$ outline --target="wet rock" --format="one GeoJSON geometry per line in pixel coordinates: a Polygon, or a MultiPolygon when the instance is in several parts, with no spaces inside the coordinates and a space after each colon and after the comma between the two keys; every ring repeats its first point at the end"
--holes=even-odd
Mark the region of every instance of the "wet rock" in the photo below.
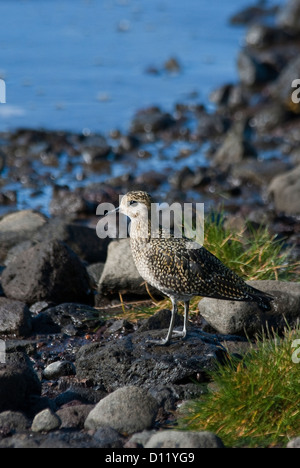
{"type": "Polygon", "coordinates": [[[10,434],[17,432],[23,432],[27,430],[31,425],[30,421],[23,413],[14,411],[5,411],[0,414],[0,434],[4,432],[8,432],[10,434]]]}
{"type": "Polygon", "coordinates": [[[84,428],[84,423],[88,415],[93,408],[93,405],[84,405],[76,404],[78,405],[67,406],[60,409],[56,412],[57,416],[61,419],[61,429],[76,429],[80,430],[84,428]]]}
{"type": "Polygon", "coordinates": [[[9,335],[26,336],[30,333],[31,329],[31,317],[30,312],[26,304],[23,302],[18,301],[9,299],[4,297],[0,297],[0,334],[9,335]]]}
{"type": "Polygon", "coordinates": [[[35,316],[47,309],[51,308],[52,307],[56,305],[52,302],[48,301],[39,301],[31,305],[30,309],[29,309],[32,315],[35,316]]]}
{"type": "Polygon", "coordinates": [[[170,182],[174,187],[175,188],[179,190],[185,190],[190,187],[193,186],[195,178],[195,174],[189,167],[185,167],[174,173],[169,179],[170,182]]]}
{"type": "Polygon", "coordinates": [[[145,133],[158,132],[166,129],[173,125],[175,121],[171,115],[162,111],[156,107],[152,107],[147,109],[139,111],[135,116],[131,123],[131,133],[145,133]]]}
{"type": "Polygon", "coordinates": [[[127,386],[118,389],[100,401],[96,406],[89,414],[85,422],[85,429],[98,429],[99,427],[108,426],[121,433],[126,433],[130,434],[151,428],[155,420],[158,409],[158,405],[155,399],[149,394],[147,390],[134,386],[127,386]]]}
{"type": "Polygon", "coordinates": [[[55,399],[55,404],[59,407],[66,407],[66,405],[73,405],[75,400],[79,405],[78,401],[84,405],[92,405],[90,409],[103,398],[107,396],[107,392],[101,387],[97,387],[97,389],[92,388],[83,386],[79,384],[73,383],[66,391],[59,394],[55,399]]]}
{"type": "Polygon", "coordinates": [[[277,11],[278,7],[265,7],[260,5],[258,6],[251,6],[244,8],[240,11],[232,16],[230,20],[231,24],[240,24],[244,25],[258,22],[258,21],[267,16],[271,15],[273,16],[277,11]]]}
{"type": "Polygon", "coordinates": [[[298,0],[289,0],[281,9],[277,17],[277,22],[281,27],[285,28],[294,34],[298,34],[300,31],[300,5],[298,0]]]}
{"type": "Polygon", "coordinates": [[[33,240],[29,240],[19,243],[8,250],[6,258],[3,264],[6,266],[11,262],[15,260],[21,253],[35,245],[35,242],[33,240]]]}
{"type": "Polygon", "coordinates": [[[153,428],[152,430],[145,430],[141,432],[138,432],[132,435],[125,447],[131,448],[132,446],[137,447],[144,447],[148,441],[156,432],[153,428]]]}
{"type": "Polygon", "coordinates": [[[197,137],[205,140],[222,135],[227,131],[230,125],[229,120],[225,117],[217,113],[213,114],[208,113],[203,109],[199,114],[198,118],[197,137]]]}
{"type": "Polygon", "coordinates": [[[63,242],[67,245],[84,261],[90,263],[103,262],[106,258],[109,239],[101,239],[97,236],[96,229],[73,223],[68,223],[63,220],[54,218],[49,221],[49,223],[38,231],[34,238],[35,242],[55,241],[54,240],[63,242]]]}
{"type": "Polygon", "coordinates": [[[0,262],[5,260],[8,250],[13,246],[23,241],[32,239],[37,230],[47,223],[47,219],[41,214],[31,210],[24,210],[4,216],[0,222],[0,262]]]}
{"type": "Polygon", "coordinates": [[[268,82],[273,80],[277,77],[278,73],[276,69],[269,63],[264,62],[246,50],[242,50],[239,55],[237,64],[238,66],[238,71],[241,83],[247,86],[252,86],[268,82]]]}
{"type": "MultiPolygon", "coordinates": [[[[170,323],[171,315],[171,311],[167,309],[164,309],[157,312],[153,315],[147,319],[143,320],[143,321],[139,327],[138,332],[144,332],[150,330],[156,330],[167,329],[170,323]]],[[[183,319],[181,315],[176,315],[175,322],[175,326],[183,326],[183,319]]]]}
{"type": "Polygon", "coordinates": [[[181,66],[178,60],[174,57],[170,57],[164,64],[164,66],[165,70],[171,73],[178,73],[180,72],[182,67],[181,66]]]}
{"type": "Polygon", "coordinates": [[[219,106],[229,103],[228,102],[229,95],[234,85],[230,84],[225,84],[212,91],[209,97],[211,102],[212,102],[219,106]]]}
{"type": "Polygon", "coordinates": [[[259,49],[273,45],[273,44],[282,42],[288,39],[288,35],[282,30],[278,28],[265,25],[265,24],[255,23],[250,26],[247,32],[245,40],[246,44],[251,47],[259,48],[259,49]]]}
{"type": "Polygon", "coordinates": [[[90,289],[89,278],[86,269],[75,253],[63,243],[56,241],[50,242],[43,242],[21,253],[18,258],[11,262],[3,272],[1,280],[3,289],[7,297],[12,298],[32,304],[38,301],[45,300],[56,302],[76,301],[84,303],[90,301],[90,289]]]}
{"type": "Polygon", "coordinates": [[[49,409],[45,409],[45,410],[37,414],[34,419],[32,423],[31,430],[34,432],[49,432],[55,430],[59,428],[61,424],[61,421],[59,417],[49,409]]]}
{"type": "Polygon", "coordinates": [[[249,281],[248,284],[256,288],[271,294],[274,298],[270,311],[261,311],[258,306],[252,303],[232,301],[225,301],[214,299],[205,298],[200,301],[199,306],[199,310],[201,315],[214,329],[223,334],[230,334],[246,336],[253,336],[267,326],[269,330],[272,329],[282,331],[286,326],[286,322],[292,326],[296,323],[299,318],[300,298],[300,283],[273,281],[249,281]]]}
{"type": "MultiPolygon", "coordinates": [[[[165,182],[166,178],[165,174],[156,172],[157,171],[150,171],[142,174],[136,177],[135,182],[136,184],[144,189],[147,187],[147,190],[150,191],[157,189],[163,182],[165,182]]],[[[141,154],[141,152],[138,153],[141,154]]]]}
{"type": "MultiPolygon", "coordinates": [[[[108,245],[107,258],[102,275],[99,282],[98,289],[99,296],[110,294],[127,293],[140,296],[149,296],[146,289],[143,279],[138,272],[132,256],[130,244],[130,239],[122,239],[113,241],[108,245]]],[[[153,287],[148,287],[152,292],[155,291],[153,287]]]]}
{"type": "Polygon", "coordinates": [[[267,131],[272,130],[276,128],[282,124],[287,120],[287,113],[285,108],[279,103],[275,101],[275,102],[266,103],[258,109],[256,110],[255,114],[251,120],[251,125],[256,129],[258,133],[262,133],[263,134],[267,131]]]}
{"type": "Polygon", "coordinates": [[[268,193],[271,198],[274,202],[275,208],[278,212],[282,212],[288,215],[300,215],[300,205],[299,201],[300,197],[300,166],[297,166],[296,168],[281,175],[279,175],[272,180],[268,188],[268,193]]]}
{"type": "Polygon", "coordinates": [[[100,448],[122,448],[124,444],[124,439],[117,431],[112,428],[108,426],[104,427],[100,427],[95,433],[93,437],[94,439],[97,443],[97,447],[100,448]]]}
{"type": "Polygon", "coordinates": [[[41,391],[41,384],[33,368],[29,358],[25,354],[17,352],[12,353],[7,353],[5,364],[0,364],[0,412],[8,410],[19,410],[24,411],[28,410],[31,404],[30,399],[33,395],[39,396],[41,391]]]}
{"type": "Polygon", "coordinates": [[[15,205],[17,201],[17,192],[14,190],[1,190],[0,195],[0,205],[4,206],[15,205]]]}
{"type": "Polygon", "coordinates": [[[104,159],[108,156],[111,151],[111,147],[103,136],[99,135],[94,135],[85,137],[83,142],[82,149],[82,155],[83,159],[86,164],[92,164],[96,162],[100,161],[104,159]]]}
{"type": "Polygon", "coordinates": [[[294,166],[300,166],[300,147],[297,147],[291,152],[290,157],[291,161],[294,166]]]}
{"type": "Polygon", "coordinates": [[[245,125],[245,122],[239,122],[233,126],[233,127],[227,134],[223,143],[216,152],[214,156],[214,163],[226,167],[230,165],[235,164],[242,160],[246,158],[252,158],[257,156],[256,150],[247,137],[247,125],[245,125]]]}
{"type": "Polygon", "coordinates": [[[240,84],[232,85],[234,84],[226,84],[213,91],[210,95],[210,100],[218,106],[224,108],[228,108],[234,110],[239,108],[243,108],[247,105],[249,98],[249,90],[240,84]]]}
{"type": "Polygon", "coordinates": [[[105,323],[99,318],[99,314],[97,310],[87,305],[72,303],[64,303],[57,306],[49,308],[36,316],[32,321],[33,331],[36,333],[57,333],[62,332],[70,336],[81,334],[88,330],[89,328],[98,326],[105,323]]]}
{"type": "Polygon", "coordinates": [[[103,272],[105,263],[101,262],[97,262],[99,263],[94,263],[88,266],[87,268],[88,274],[89,274],[92,281],[96,288],[100,280],[101,276],[103,272]]]}
{"type": "Polygon", "coordinates": [[[104,347],[99,343],[93,343],[82,347],[77,354],[76,359],[77,379],[89,379],[97,385],[102,385],[106,391],[110,392],[125,385],[137,385],[141,387],[151,388],[160,385],[183,384],[192,380],[200,380],[205,377],[207,370],[211,369],[217,359],[221,358],[222,352],[221,348],[217,346],[213,338],[208,337],[204,340],[196,329],[190,331],[187,340],[174,340],[168,347],[158,346],[146,342],[150,339],[158,339],[166,336],[167,329],[132,333],[109,343],[104,347]]]}
{"type": "Polygon", "coordinates": [[[145,448],[190,448],[225,448],[220,438],[214,434],[210,432],[176,431],[172,430],[163,430],[154,434],[148,441],[145,446],[145,448]]]}
{"type": "Polygon", "coordinates": [[[2,172],[5,166],[6,157],[5,152],[4,154],[1,150],[0,152],[0,173],[2,172]]]}
{"type": "Polygon", "coordinates": [[[300,75],[300,58],[297,53],[295,58],[291,59],[288,63],[283,69],[278,78],[269,88],[270,97],[278,101],[284,108],[297,114],[300,114],[300,105],[298,101],[299,96],[299,92],[296,87],[292,87],[294,80],[299,79],[300,75]],[[296,93],[296,96],[293,94],[296,93]]]}
{"type": "Polygon", "coordinates": [[[74,364],[68,361],[57,361],[50,364],[44,369],[43,373],[43,377],[47,379],[48,380],[55,380],[62,376],[67,376],[74,375],[77,373],[76,372],[74,364]]]}
{"type": "Polygon", "coordinates": [[[134,150],[139,147],[140,143],[139,139],[134,135],[122,135],[119,142],[117,148],[113,151],[117,154],[122,154],[130,152],[134,150]]]}
{"type": "Polygon", "coordinates": [[[114,334],[118,334],[122,333],[123,334],[127,334],[133,332],[134,327],[133,327],[132,323],[131,323],[124,319],[118,319],[120,320],[116,320],[106,329],[105,334],[106,336],[114,334]]]}
{"type": "Polygon", "coordinates": [[[270,160],[255,160],[251,159],[237,163],[232,167],[231,173],[232,177],[241,181],[245,181],[250,182],[257,185],[264,185],[270,183],[272,179],[276,176],[285,172],[291,168],[290,164],[284,161],[272,159],[270,160]]]}
{"type": "Polygon", "coordinates": [[[62,448],[66,449],[73,448],[97,448],[97,444],[90,435],[78,432],[71,431],[67,432],[63,431],[55,431],[47,434],[39,433],[31,433],[26,437],[22,434],[17,434],[11,437],[3,439],[0,443],[0,448],[62,448]]]}
{"type": "Polygon", "coordinates": [[[70,191],[69,188],[61,187],[55,187],[53,192],[53,196],[49,208],[50,214],[53,216],[58,216],[65,217],[71,219],[81,214],[86,214],[91,212],[90,208],[88,204],[79,191],[70,191]]]}

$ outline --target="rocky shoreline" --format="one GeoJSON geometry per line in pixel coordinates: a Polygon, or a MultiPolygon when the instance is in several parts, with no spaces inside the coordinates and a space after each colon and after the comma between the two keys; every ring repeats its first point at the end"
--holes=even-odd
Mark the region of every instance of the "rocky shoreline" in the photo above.
{"type": "MultiPolygon", "coordinates": [[[[156,107],[138,111],[126,136],[115,130],[108,136],[24,129],[0,135],[0,206],[0,342],[5,342],[5,363],[0,363],[0,447],[31,447],[180,448],[223,447],[222,441],[212,433],[183,433],[169,428],[176,424],[176,410],[182,402],[200,396],[208,382],[208,372],[217,360],[222,362],[227,353],[243,356],[249,345],[246,335],[251,337],[266,324],[279,330],[284,329],[286,317],[291,327],[299,321],[300,299],[300,282],[256,281],[254,286],[276,296],[276,308],[270,314],[259,312],[254,305],[203,299],[199,304],[199,317],[193,319],[188,339],[184,342],[174,340],[168,348],[148,345],[147,338],[165,334],[171,311],[163,310],[145,320],[123,320],[119,292],[130,301],[126,306],[134,311],[137,303],[149,301],[149,295],[134,266],[127,240],[98,239],[96,232],[96,208],[100,202],[118,203],[119,195],[130,189],[142,189],[158,196],[158,201],[202,201],[209,207],[224,206],[228,226],[239,227],[248,219],[256,226],[262,223],[293,247],[293,260],[300,260],[300,156],[300,104],[292,100],[292,81],[300,77],[299,45],[300,29],[300,9],[297,1],[290,1],[282,10],[273,12],[273,25],[263,23],[267,12],[261,8],[248,9],[232,20],[247,24],[245,43],[237,62],[239,78],[238,84],[226,84],[211,94],[216,110],[210,113],[201,104],[192,106],[178,104],[172,115],[156,107]],[[157,161],[157,170],[145,170],[152,160],[157,161]],[[117,165],[123,168],[123,174],[115,176],[113,169],[117,165]],[[36,209],[26,208],[25,193],[36,209]],[[49,193],[49,207],[42,206],[43,197],[49,193]]],[[[299,446],[299,438],[289,443],[290,447],[299,446]]]]}

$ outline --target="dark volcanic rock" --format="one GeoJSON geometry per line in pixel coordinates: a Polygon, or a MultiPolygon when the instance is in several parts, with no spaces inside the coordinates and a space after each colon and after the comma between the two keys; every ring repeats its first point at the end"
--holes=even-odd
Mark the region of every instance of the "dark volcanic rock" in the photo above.
{"type": "Polygon", "coordinates": [[[88,202],[83,197],[79,190],[75,191],[70,191],[68,187],[54,187],[53,196],[50,205],[50,212],[52,216],[57,216],[66,217],[71,219],[77,216],[77,215],[91,213],[92,211],[89,206],[88,202]]]}
{"type": "Polygon", "coordinates": [[[131,124],[131,129],[132,133],[145,133],[156,132],[164,130],[174,124],[174,120],[171,115],[162,111],[156,107],[152,107],[138,112],[134,118],[131,124]]]}
{"type": "Polygon", "coordinates": [[[270,94],[273,100],[277,100],[283,107],[299,115],[300,109],[300,105],[298,101],[299,96],[299,92],[297,89],[299,86],[292,87],[294,80],[299,79],[300,75],[300,58],[298,54],[295,58],[289,61],[280,74],[278,78],[270,87],[270,94]],[[294,94],[295,91],[296,97],[294,94]]]}
{"type": "Polygon", "coordinates": [[[50,242],[43,242],[21,253],[18,258],[11,262],[3,272],[1,280],[2,286],[6,296],[15,299],[31,304],[43,300],[52,301],[56,303],[72,301],[76,301],[85,303],[90,300],[89,279],[86,269],[75,253],[63,243],[56,241],[50,242]]]}
{"type": "Polygon", "coordinates": [[[60,219],[51,219],[47,225],[41,228],[35,237],[35,241],[40,242],[56,240],[63,242],[69,246],[82,260],[91,263],[103,262],[106,258],[109,239],[100,239],[96,233],[96,229],[73,223],[68,223],[60,219]]]}
{"type": "Polygon", "coordinates": [[[175,340],[168,346],[159,346],[147,343],[147,339],[162,337],[167,333],[166,329],[158,331],[151,331],[131,334],[116,341],[109,343],[104,347],[99,343],[95,343],[82,347],[77,355],[76,365],[77,377],[81,379],[89,379],[96,384],[101,385],[109,392],[126,385],[133,385],[150,388],[159,385],[165,385],[186,383],[204,376],[205,372],[212,367],[216,359],[222,356],[221,348],[214,344],[213,337],[204,342],[196,329],[190,333],[187,341],[175,340]]]}
{"type": "Polygon", "coordinates": [[[23,413],[15,411],[5,411],[0,414],[0,433],[9,431],[11,433],[19,432],[23,432],[27,430],[30,426],[30,421],[23,413]]]}
{"type": "Polygon", "coordinates": [[[8,353],[6,357],[6,364],[0,364],[0,412],[8,410],[28,410],[30,406],[30,395],[40,395],[41,387],[39,380],[33,368],[29,358],[23,353],[16,352],[14,353],[8,353]]]}
{"type": "Polygon", "coordinates": [[[31,319],[30,312],[26,304],[22,302],[5,298],[0,296],[0,334],[13,334],[25,336],[29,334],[31,330],[31,319]]]}
{"type": "MultiPolygon", "coordinates": [[[[108,247],[107,258],[99,283],[98,288],[99,295],[102,296],[110,294],[127,293],[140,296],[149,296],[142,277],[140,275],[136,267],[132,256],[130,244],[130,239],[119,239],[111,242],[108,247]]],[[[149,285],[150,292],[159,294],[157,290],[149,285]]]]}
{"type": "Polygon", "coordinates": [[[238,70],[240,79],[243,84],[247,86],[253,86],[259,84],[268,82],[273,80],[277,77],[278,73],[276,69],[270,63],[266,63],[262,62],[259,58],[249,53],[248,51],[242,50],[239,55],[238,60],[238,70]]]}
{"type": "Polygon", "coordinates": [[[256,304],[252,303],[233,301],[225,301],[217,299],[204,298],[200,301],[199,306],[200,313],[211,326],[220,333],[225,334],[230,334],[252,336],[260,332],[265,328],[281,331],[286,327],[287,323],[291,326],[295,325],[299,319],[300,301],[300,284],[295,282],[264,280],[249,281],[248,284],[260,290],[270,294],[275,298],[271,303],[271,311],[261,311],[256,304]]]}
{"type": "Polygon", "coordinates": [[[70,432],[60,431],[55,431],[48,434],[42,434],[38,433],[34,434],[30,433],[30,437],[26,437],[22,434],[17,434],[11,437],[3,439],[0,443],[0,448],[47,448],[62,448],[66,449],[73,448],[97,448],[98,444],[89,434],[71,431],[70,432]]]}
{"type": "Polygon", "coordinates": [[[227,167],[227,166],[235,164],[246,158],[253,158],[257,156],[257,153],[249,138],[248,139],[249,128],[246,122],[238,122],[233,126],[227,134],[222,145],[218,149],[214,156],[214,162],[215,164],[227,167]]]}
{"type": "Polygon", "coordinates": [[[91,327],[95,327],[96,325],[103,324],[96,309],[86,305],[71,303],[64,303],[57,306],[46,309],[48,310],[43,311],[33,318],[32,322],[33,326],[33,331],[37,333],[55,333],[62,332],[70,336],[73,336],[86,331],[91,327]]]}
{"type": "Polygon", "coordinates": [[[25,210],[7,215],[0,220],[0,262],[5,260],[7,253],[11,247],[21,242],[32,239],[37,230],[43,226],[47,221],[44,216],[31,210],[25,210]]]}
{"type": "Polygon", "coordinates": [[[289,0],[283,7],[280,11],[277,19],[278,23],[281,27],[285,28],[298,35],[300,31],[300,5],[298,0],[289,0]]]}
{"type": "MultiPolygon", "coordinates": [[[[160,330],[168,327],[170,323],[171,315],[171,311],[167,309],[164,309],[157,312],[153,315],[147,319],[143,321],[138,330],[138,332],[142,332],[150,330],[160,330]]],[[[183,326],[183,319],[181,315],[177,314],[175,320],[175,327],[178,326],[183,326]]]]}

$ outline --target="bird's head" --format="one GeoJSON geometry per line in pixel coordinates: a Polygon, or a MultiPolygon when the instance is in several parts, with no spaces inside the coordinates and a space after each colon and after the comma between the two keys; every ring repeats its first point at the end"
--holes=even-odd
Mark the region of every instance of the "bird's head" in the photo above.
{"type": "Polygon", "coordinates": [[[148,218],[151,211],[151,205],[153,201],[152,197],[148,193],[141,191],[131,191],[124,195],[121,201],[119,209],[120,213],[127,215],[130,219],[141,218],[148,218]]]}

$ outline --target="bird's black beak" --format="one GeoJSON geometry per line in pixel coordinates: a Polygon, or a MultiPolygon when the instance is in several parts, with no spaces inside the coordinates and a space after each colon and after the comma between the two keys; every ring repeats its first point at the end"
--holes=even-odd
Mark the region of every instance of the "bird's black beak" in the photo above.
{"type": "Polygon", "coordinates": [[[113,210],[109,211],[104,215],[105,217],[112,214],[117,213],[119,212],[120,208],[121,207],[118,207],[113,210]]]}

